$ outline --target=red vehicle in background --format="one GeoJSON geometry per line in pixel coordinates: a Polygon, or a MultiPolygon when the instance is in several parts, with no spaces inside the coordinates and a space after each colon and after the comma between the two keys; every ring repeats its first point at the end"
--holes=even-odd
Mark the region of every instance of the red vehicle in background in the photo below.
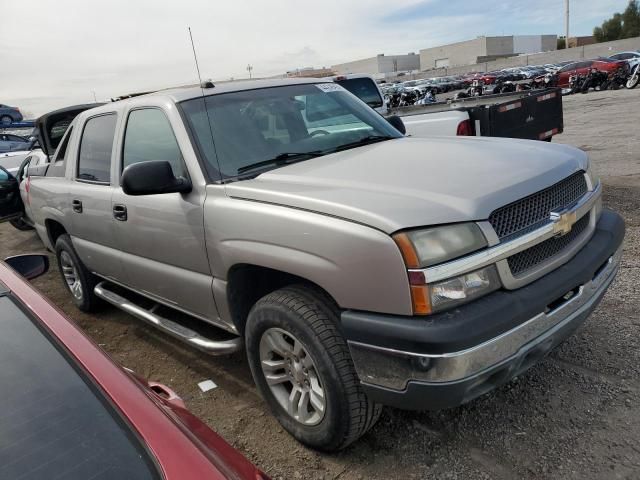
{"type": "Polygon", "coordinates": [[[165,386],[147,382],[121,368],[77,327],[18,275],[16,271],[30,279],[42,274],[48,269],[48,257],[44,255],[26,255],[7,259],[7,264],[0,263],[0,364],[4,366],[0,371],[0,478],[31,480],[50,478],[69,480],[91,479],[246,480],[264,480],[269,478],[187,410],[178,396],[165,386]]]}
{"type": "Polygon", "coordinates": [[[618,70],[620,68],[628,68],[627,62],[619,60],[608,59],[602,58],[603,59],[588,60],[571,63],[564,66],[558,72],[558,86],[562,88],[568,88],[570,77],[576,75],[587,75],[592,68],[611,74],[618,70]]]}
{"type": "Polygon", "coordinates": [[[474,72],[476,73],[470,73],[464,76],[463,80],[469,84],[476,80],[482,81],[485,85],[489,85],[495,83],[498,76],[492,73],[474,72]]]}

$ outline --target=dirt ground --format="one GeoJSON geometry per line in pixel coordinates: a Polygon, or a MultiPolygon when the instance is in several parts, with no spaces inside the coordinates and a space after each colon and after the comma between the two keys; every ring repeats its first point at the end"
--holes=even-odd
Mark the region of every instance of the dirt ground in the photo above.
{"type": "MultiPolygon", "coordinates": [[[[184,398],[189,408],[275,479],[423,479],[640,479],[640,297],[636,284],[640,279],[640,88],[632,91],[601,92],[565,98],[565,133],[553,141],[574,145],[588,151],[606,187],[605,204],[624,214],[628,230],[621,272],[597,311],[578,332],[540,364],[507,385],[460,408],[437,412],[404,412],[386,407],[379,423],[356,444],[335,455],[319,454],[298,444],[276,423],[255,391],[244,356],[213,358],[187,348],[122,312],[108,307],[98,315],[84,315],[74,308],[54,265],[47,275],[35,281],[35,285],[120,363],[175,390],[184,398]],[[196,383],[211,378],[219,388],[202,394],[196,383]]],[[[0,225],[0,256],[44,250],[34,233],[18,232],[7,224],[0,225]]]]}

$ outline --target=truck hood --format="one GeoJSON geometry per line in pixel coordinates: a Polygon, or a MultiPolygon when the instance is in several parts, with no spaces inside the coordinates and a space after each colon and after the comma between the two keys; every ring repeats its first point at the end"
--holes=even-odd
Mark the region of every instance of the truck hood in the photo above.
{"type": "Polygon", "coordinates": [[[587,155],[575,148],[536,141],[488,138],[442,137],[438,138],[400,138],[324,156],[269,171],[253,179],[225,185],[227,194],[234,198],[265,202],[316,212],[346,219],[373,227],[388,233],[407,228],[468,221],[486,220],[493,210],[550,186],[577,171],[588,169],[587,155]]]}

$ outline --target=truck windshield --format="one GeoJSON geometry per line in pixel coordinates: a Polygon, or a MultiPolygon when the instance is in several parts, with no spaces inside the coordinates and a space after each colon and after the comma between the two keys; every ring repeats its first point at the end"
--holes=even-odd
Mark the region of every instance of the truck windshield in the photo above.
{"type": "Polygon", "coordinates": [[[336,83],[317,84],[303,84],[241,91],[215,95],[183,101],[181,105],[200,151],[203,156],[210,177],[214,179],[231,179],[248,173],[256,174],[294,161],[301,161],[374,142],[403,136],[382,117],[336,83]]]}

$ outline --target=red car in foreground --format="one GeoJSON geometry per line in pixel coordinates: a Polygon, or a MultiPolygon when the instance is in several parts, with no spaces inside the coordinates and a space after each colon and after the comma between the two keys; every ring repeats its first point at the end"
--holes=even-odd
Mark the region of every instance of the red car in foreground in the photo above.
{"type": "Polygon", "coordinates": [[[558,72],[558,86],[562,88],[568,88],[570,77],[574,75],[587,75],[592,68],[611,74],[621,68],[628,68],[627,62],[623,61],[607,59],[597,59],[595,60],[588,60],[571,63],[561,68],[558,72]]]}
{"type": "Polygon", "coordinates": [[[142,479],[197,480],[211,479],[260,480],[269,478],[187,410],[182,402],[169,388],[142,380],[121,368],[77,327],[18,275],[16,271],[32,279],[48,270],[48,258],[43,255],[28,255],[6,259],[16,272],[0,261],[0,410],[0,478],[29,480],[42,479],[105,479],[132,480],[142,479]]]}

